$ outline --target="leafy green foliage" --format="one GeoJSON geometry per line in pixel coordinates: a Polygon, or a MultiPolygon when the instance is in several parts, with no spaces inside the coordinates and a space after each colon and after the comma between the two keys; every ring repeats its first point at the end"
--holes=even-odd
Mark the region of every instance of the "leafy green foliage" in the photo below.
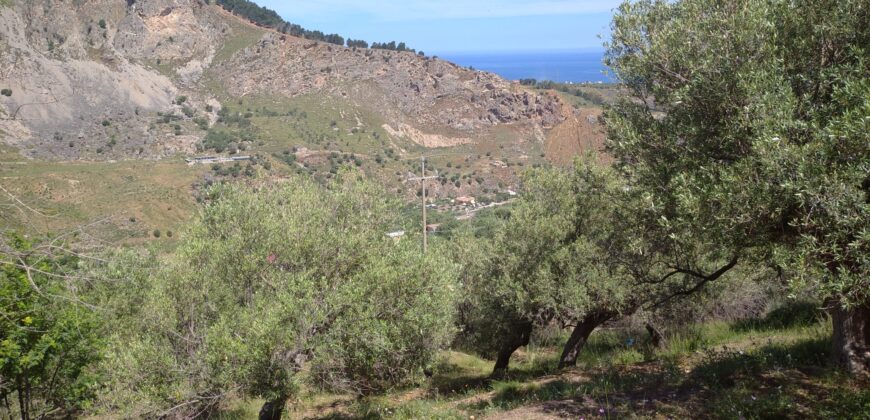
{"type": "Polygon", "coordinates": [[[216,187],[207,193],[207,204],[195,222],[183,235],[176,257],[155,274],[132,273],[131,278],[147,277],[150,287],[140,295],[129,296],[143,308],[120,322],[133,327],[119,329],[113,339],[113,359],[103,367],[114,389],[131,389],[130,394],[105,394],[106,404],[127,407],[130,413],[159,413],[174,406],[187,415],[214,406],[232,392],[283,402],[303,381],[322,387],[368,394],[416,379],[452,337],[455,294],[458,290],[452,264],[437,255],[423,257],[414,243],[395,243],[384,236],[396,204],[384,198],[383,191],[344,173],[329,188],[301,180],[262,190],[225,186],[216,187]]]}
{"type": "Polygon", "coordinates": [[[206,150],[211,149],[219,153],[228,149],[232,143],[236,142],[237,138],[229,132],[215,129],[216,130],[209,130],[204,139],[201,147],[206,150]]]}
{"type": "Polygon", "coordinates": [[[346,43],[347,47],[352,48],[369,48],[369,44],[366,40],[361,40],[347,39],[346,43]]]}
{"type": "Polygon", "coordinates": [[[542,326],[554,321],[571,323],[594,311],[620,312],[630,301],[630,278],[615,265],[609,266],[601,245],[608,240],[610,225],[609,219],[614,208],[614,178],[606,169],[580,165],[575,172],[553,169],[532,171],[525,180],[525,189],[519,201],[512,206],[509,219],[498,227],[491,240],[468,251],[470,255],[462,257],[474,281],[467,282],[469,303],[472,308],[469,331],[473,347],[494,350],[507,330],[514,328],[510,320],[524,320],[542,326]]]}
{"type": "Polygon", "coordinates": [[[382,43],[374,42],[370,45],[372,49],[380,49],[393,51],[404,52],[406,51],[411,52],[416,52],[416,50],[407,47],[407,45],[403,42],[396,43],[395,41],[391,41],[382,43]]]}
{"type": "Polygon", "coordinates": [[[714,237],[726,254],[754,248],[762,258],[772,257],[803,274],[793,283],[801,289],[805,286],[838,299],[846,306],[868,302],[870,286],[870,239],[867,222],[870,218],[870,138],[868,134],[870,90],[867,48],[870,42],[865,1],[784,2],[747,1],[724,3],[702,0],[674,2],[643,1],[620,6],[606,60],[633,94],[606,113],[610,147],[633,187],[645,191],[648,204],[644,218],[649,226],[662,226],[701,237],[714,237]]]}
{"type": "MultiPolygon", "coordinates": [[[[102,357],[103,341],[99,337],[100,320],[92,310],[61,298],[69,294],[58,266],[74,267],[76,259],[69,258],[53,261],[46,258],[25,257],[19,260],[5,260],[0,268],[0,404],[9,404],[10,400],[19,402],[17,406],[5,407],[23,418],[36,418],[56,411],[71,415],[81,409],[88,407],[97,386],[97,378],[87,369],[102,357]]],[[[25,253],[31,250],[31,245],[20,238],[12,238],[11,242],[17,251],[25,253]]]]}
{"type": "MultiPolygon", "coordinates": [[[[735,260],[723,262],[703,241],[690,237],[683,239],[676,235],[661,235],[661,230],[650,232],[633,217],[646,203],[638,191],[628,187],[613,169],[599,166],[591,159],[578,160],[572,171],[556,168],[533,170],[525,176],[523,193],[511,209],[510,217],[497,228],[491,239],[456,257],[464,263],[471,279],[466,283],[467,327],[465,337],[471,347],[487,352],[513,350],[499,347],[511,343],[525,345],[524,340],[517,341],[513,333],[521,328],[585,324],[588,332],[607,320],[645,308],[654,308],[679,296],[702,290],[707,283],[721,277],[734,266],[735,260]]],[[[572,364],[575,360],[566,351],[564,363],[572,364]]],[[[501,354],[497,368],[504,362],[501,354]]]]}

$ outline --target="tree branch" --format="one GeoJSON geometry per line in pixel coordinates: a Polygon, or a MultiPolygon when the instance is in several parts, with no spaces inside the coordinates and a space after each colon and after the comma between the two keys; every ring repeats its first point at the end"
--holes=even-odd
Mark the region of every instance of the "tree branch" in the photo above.
{"type": "Polygon", "coordinates": [[[693,294],[699,290],[708,283],[716,280],[736,266],[738,259],[737,257],[733,257],[729,262],[711,274],[705,275],[696,271],[688,269],[678,269],[664,277],[668,277],[676,273],[682,273],[701,280],[692,287],[688,289],[679,290],[668,295],[653,304],[649,309],[654,309],[674,298],[678,296],[684,296],[693,294]]]}

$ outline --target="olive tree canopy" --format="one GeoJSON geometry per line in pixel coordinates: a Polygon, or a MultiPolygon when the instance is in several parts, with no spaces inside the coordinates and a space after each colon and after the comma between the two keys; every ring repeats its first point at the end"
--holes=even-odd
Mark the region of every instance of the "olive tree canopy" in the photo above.
{"type": "Polygon", "coordinates": [[[647,192],[650,214],[679,230],[716,241],[724,253],[747,251],[800,272],[794,286],[815,290],[826,299],[834,320],[834,357],[854,372],[870,371],[870,185],[870,24],[870,4],[861,0],[784,1],[748,0],[722,2],[713,0],[653,1],[624,2],[615,15],[606,61],[632,95],[607,111],[608,146],[631,186],[647,192]]]}
{"type": "MultiPolygon", "coordinates": [[[[127,297],[141,307],[120,321],[111,346],[113,357],[103,368],[112,383],[112,394],[103,396],[105,404],[128,408],[130,414],[168,414],[174,410],[190,416],[212,408],[232,393],[267,399],[261,417],[279,418],[285,402],[301,384],[363,394],[380,391],[416,379],[453,337],[456,285],[453,264],[437,255],[423,256],[415,242],[394,242],[385,236],[399,207],[378,188],[348,173],[327,187],[301,179],[261,189],[225,185],[208,191],[207,203],[191,226],[182,234],[177,252],[164,266],[144,275],[142,293],[127,297]]],[[[143,277],[141,269],[125,278],[143,277]]]]}

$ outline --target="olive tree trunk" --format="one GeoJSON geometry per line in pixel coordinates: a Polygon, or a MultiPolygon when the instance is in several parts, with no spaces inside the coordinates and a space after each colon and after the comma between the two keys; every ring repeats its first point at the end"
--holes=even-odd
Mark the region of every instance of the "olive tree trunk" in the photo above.
{"type": "Polygon", "coordinates": [[[521,347],[529,344],[530,339],[533,328],[532,322],[526,321],[520,321],[513,324],[510,332],[505,338],[498,353],[496,363],[491,376],[498,377],[504,375],[508,368],[510,359],[513,353],[521,347]]]}
{"type": "Polygon", "coordinates": [[[589,337],[594,330],[602,324],[612,318],[615,314],[608,312],[595,312],[586,316],[575,327],[568,341],[565,345],[558,365],[560,369],[566,367],[575,366],[580,352],[587,342],[589,337]]]}
{"type": "Polygon", "coordinates": [[[282,416],[288,396],[280,396],[272,400],[266,402],[262,407],[259,413],[259,420],[280,420],[282,416]]]}
{"type": "Polygon", "coordinates": [[[667,341],[662,332],[658,329],[651,323],[647,321],[645,327],[650,337],[651,343],[655,348],[660,349],[667,345],[667,341]]]}
{"type": "Polygon", "coordinates": [[[870,302],[846,310],[836,301],[829,301],[827,306],[833,322],[832,359],[835,364],[856,375],[870,376],[870,302]]]}

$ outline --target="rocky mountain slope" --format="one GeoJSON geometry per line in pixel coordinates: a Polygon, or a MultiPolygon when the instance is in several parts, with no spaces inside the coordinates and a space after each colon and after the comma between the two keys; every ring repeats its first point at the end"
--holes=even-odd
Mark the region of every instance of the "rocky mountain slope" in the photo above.
{"type": "MultiPolygon", "coordinates": [[[[448,62],[407,52],[348,48],[300,39],[255,26],[201,0],[0,0],[0,87],[12,90],[9,96],[0,96],[0,128],[3,142],[15,146],[26,155],[48,160],[156,158],[194,152],[219,118],[220,110],[240,98],[268,98],[274,101],[316,97],[322,102],[347,104],[372,117],[356,124],[372,132],[382,133],[401,148],[402,142],[427,148],[466,145],[486,141],[544,143],[548,131],[571,115],[570,107],[554,95],[532,91],[488,73],[462,68],[448,62]]],[[[275,140],[260,132],[260,144],[275,140]]]]}

